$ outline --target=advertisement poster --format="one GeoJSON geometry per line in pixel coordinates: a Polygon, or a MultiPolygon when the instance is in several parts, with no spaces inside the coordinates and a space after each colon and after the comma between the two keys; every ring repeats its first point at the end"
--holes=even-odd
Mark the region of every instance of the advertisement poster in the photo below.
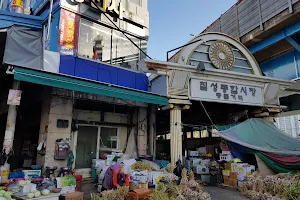
{"type": "Polygon", "coordinates": [[[80,20],[79,16],[72,12],[63,9],[61,10],[60,25],[59,43],[60,49],[60,53],[63,54],[70,55],[74,55],[74,57],[77,53],[78,44],[78,40],[79,20],[80,20]]]}

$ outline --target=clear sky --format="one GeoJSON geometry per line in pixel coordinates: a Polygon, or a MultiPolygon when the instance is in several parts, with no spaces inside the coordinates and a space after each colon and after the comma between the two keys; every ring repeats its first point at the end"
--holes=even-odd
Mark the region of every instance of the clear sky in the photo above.
{"type": "Polygon", "coordinates": [[[148,0],[148,7],[150,18],[150,35],[148,45],[148,54],[154,59],[165,61],[167,51],[185,44],[193,37],[189,34],[197,35],[213,22],[238,1],[236,0],[148,0]]]}

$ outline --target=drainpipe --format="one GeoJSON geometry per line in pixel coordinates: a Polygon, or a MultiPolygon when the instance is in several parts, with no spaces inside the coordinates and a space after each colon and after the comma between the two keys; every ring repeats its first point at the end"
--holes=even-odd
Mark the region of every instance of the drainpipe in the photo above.
{"type": "MultiPolygon", "coordinates": [[[[13,105],[9,105],[8,113],[7,118],[6,128],[5,133],[3,145],[3,149],[4,149],[6,154],[10,154],[8,153],[13,149],[13,145],[15,129],[17,114],[17,107],[19,106],[13,105]]],[[[12,89],[17,90],[19,90],[20,86],[20,81],[14,80],[13,84],[12,89]]],[[[8,165],[3,166],[6,168],[8,168],[7,171],[10,167],[9,163],[8,165]]]]}

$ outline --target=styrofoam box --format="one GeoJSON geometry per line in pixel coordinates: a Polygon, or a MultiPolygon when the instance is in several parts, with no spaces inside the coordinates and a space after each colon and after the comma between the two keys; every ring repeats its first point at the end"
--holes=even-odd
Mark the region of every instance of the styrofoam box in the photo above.
{"type": "Polygon", "coordinates": [[[193,158],[192,161],[192,166],[197,166],[202,165],[202,159],[198,158],[193,158]]]}
{"type": "Polygon", "coordinates": [[[108,154],[106,158],[107,161],[113,161],[113,159],[114,159],[116,155],[112,154],[108,154]]]}
{"type": "Polygon", "coordinates": [[[33,183],[29,184],[28,184],[24,186],[22,186],[22,193],[26,194],[30,192],[30,190],[35,189],[36,191],[36,184],[31,184],[33,183]]]}
{"type": "Polygon", "coordinates": [[[200,166],[194,166],[193,168],[193,172],[196,174],[208,174],[209,172],[209,168],[206,166],[202,165],[200,166]]]}
{"type": "Polygon", "coordinates": [[[199,156],[199,152],[197,151],[189,151],[189,156],[194,157],[198,157],[199,156]]]}
{"type": "Polygon", "coordinates": [[[143,183],[147,183],[148,181],[148,172],[135,172],[131,174],[131,181],[136,182],[143,183]]]}

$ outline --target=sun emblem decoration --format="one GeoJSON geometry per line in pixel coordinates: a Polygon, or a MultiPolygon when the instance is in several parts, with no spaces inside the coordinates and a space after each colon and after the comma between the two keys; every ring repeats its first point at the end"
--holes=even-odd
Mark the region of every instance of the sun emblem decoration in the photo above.
{"type": "Polygon", "coordinates": [[[232,69],[234,65],[235,61],[235,56],[233,51],[230,45],[225,42],[221,41],[215,41],[209,48],[209,56],[210,60],[215,67],[219,69],[228,70],[232,69]]]}

